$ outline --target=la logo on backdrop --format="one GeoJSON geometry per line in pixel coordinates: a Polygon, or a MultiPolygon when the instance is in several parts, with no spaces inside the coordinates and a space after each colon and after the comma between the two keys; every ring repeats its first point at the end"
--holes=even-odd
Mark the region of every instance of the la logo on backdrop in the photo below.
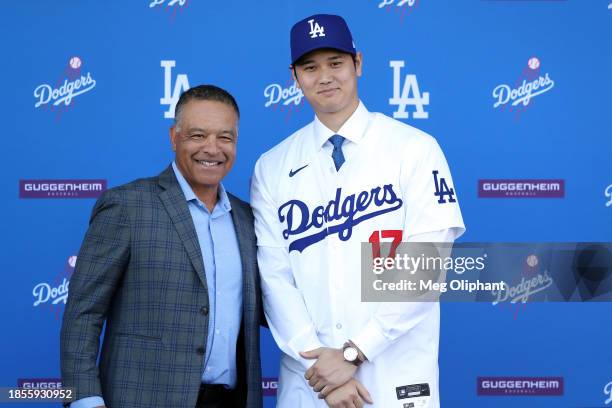
{"type": "MultiPolygon", "coordinates": [[[[414,111],[412,115],[412,119],[429,119],[429,114],[424,108],[430,104],[429,96],[429,92],[421,92],[419,85],[417,76],[413,73],[406,73],[403,77],[402,69],[406,64],[404,60],[389,60],[389,66],[393,72],[393,93],[391,98],[389,98],[389,105],[396,108],[391,115],[396,119],[410,119],[410,114],[407,110],[408,106],[414,107],[414,111]]],[[[402,25],[405,16],[415,10],[418,6],[420,0],[381,0],[378,4],[378,9],[385,9],[390,12],[393,10],[400,13],[402,25]]]]}
{"type": "Polygon", "coordinates": [[[164,114],[164,118],[173,119],[176,105],[182,92],[187,91],[190,87],[187,74],[177,74],[174,80],[174,87],[173,84],[172,68],[176,66],[176,60],[162,60],[160,64],[164,71],[164,96],[160,99],[160,103],[162,106],[167,105],[168,107],[164,114]]]}
{"type": "Polygon", "coordinates": [[[37,108],[49,109],[56,112],[56,119],[59,120],[62,112],[73,106],[76,98],[93,90],[96,86],[96,81],[91,73],[82,71],[84,61],[78,56],[69,57],[68,63],[63,72],[54,84],[47,83],[43,83],[39,85],[34,89],[33,94],[35,101],[34,107],[37,108]]]}
{"type": "Polygon", "coordinates": [[[405,65],[405,61],[401,60],[390,60],[389,65],[393,71],[393,95],[389,100],[390,106],[397,106],[397,108],[393,113],[393,118],[400,119],[409,119],[409,112],[406,110],[408,106],[414,106],[414,111],[412,117],[415,119],[428,119],[429,115],[425,108],[430,103],[429,92],[421,92],[416,74],[406,74],[403,83],[401,81],[402,69],[405,65]]]}
{"type": "Polygon", "coordinates": [[[503,83],[498,85],[493,89],[492,94],[494,101],[493,107],[507,110],[515,113],[515,117],[518,121],[521,113],[525,111],[528,107],[533,105],[533,99],[550,91],[554,88],[555,82],[550,76],[548,72],[542,72],[540,59],[534,56],[528,59],[527,65],[523,69],[521,73],[513,85],[503,83]]]}

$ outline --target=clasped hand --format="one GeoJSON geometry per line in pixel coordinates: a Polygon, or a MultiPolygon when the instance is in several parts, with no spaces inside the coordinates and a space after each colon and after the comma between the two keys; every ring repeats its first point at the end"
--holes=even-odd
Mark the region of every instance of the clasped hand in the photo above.
{"type": "Polygon", "coordinates": [[[322,347],[313,350],[299,353],[304,358],[318,360],[305,372],[305,377],[309,384],[318,395],[318,397],[325,400],[330,407],[363,407],[364,401],[373,404],[370,395],[366,388],[353,377],[358,367],[344,360],[343,354],[341,349],[322,347]]]}

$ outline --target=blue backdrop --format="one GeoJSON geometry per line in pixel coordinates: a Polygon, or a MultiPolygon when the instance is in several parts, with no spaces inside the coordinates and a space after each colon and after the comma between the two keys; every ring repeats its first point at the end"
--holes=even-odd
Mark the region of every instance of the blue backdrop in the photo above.
{"type": "MultiPolygon", "coordinates": [[[[360,96],[369,109],[393,116],[436,136],[448,159],[467,228],[463,241],[610,241],[612,221],[610,160],[612,149],[609,126],[612,61],[612,2],[608,0],[465,0],[207,1],[198,0],[68,1],[28,0],[1,4],[2,88],[7,92],[0,102],[7,151],[2,162],[3,253],[4,289],[0,301],[3,330],[0,351],[0,386],[16,386],[19,380],[54,381],[59,377],[59,330],[64,307],[65,287],[87,225],[94,199],[74,197],[86,192],[36,191],[64,179],[61,189],[77,180],[106,180],[109,187],[158,173],[172,161],[168,132],[175,100],[186,86],[210,82],[230,90],[242,109],[237,161],[224,183],[229,190],[248,200],[249,179],[258,156],[313,119],[313,111],[292,84],[289,69],[289,30],[293,23],[313,13],[328,12],[344,16],[352,30],[357,48],[364,53],[364,74],[359,83],[360,96]],[[479,198],[478,181],[484,179],[562,179],[565,190],[562,198],[479,198]]],[[[440,355],[442,405],[446,407],[575,407],[612,406],[604,389],[612,379],[612,308],[609,303],[589,304],[567,303],[501,307],[488,304],[443,304],[440,355]],[[562,397],[478,397],[475,378],[482,376],[552,376],[565,378],[562,397]]],[[[268,331],[263,329],[262,358],[265,386],[273,389],[278,372],[278,351],[268,331]]],[[[274,406],[274,397],[266,397],[266,407],[274,406]]]]}

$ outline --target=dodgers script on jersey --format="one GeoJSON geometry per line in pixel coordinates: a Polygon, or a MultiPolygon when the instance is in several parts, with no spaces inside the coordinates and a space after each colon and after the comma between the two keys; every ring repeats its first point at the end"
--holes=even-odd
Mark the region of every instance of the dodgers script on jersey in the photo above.
{"type": "Polygon", "coordinates": [[[361,303],[361,246],[375,231],[402,230],[404,241],[416,240],[451,241],[463,233],[464,227],[455,190],[446,160],[435,139],[421,131],[378,113],[369,113],[361,102],[358,108],[337,133],[346,138],[343,149],[346,160],[337,172],[331,155],[332,149],[327,139],[334,134],[317,119],[297,132],[263,155],[257,162],[251,188],[251,204],[254,210],[259,262],[266,315],[275,340],[283,352],[279,382],[278,407],[325,407],[304,378],[305,371],[315,361],[302,359],[298,352],[323,347],[339,348],[350,338],[369,359],[359,367],[355,377],[369,390],[376,408],[438,407],[438,367],[439,307],[438,303],[361,303]]]}

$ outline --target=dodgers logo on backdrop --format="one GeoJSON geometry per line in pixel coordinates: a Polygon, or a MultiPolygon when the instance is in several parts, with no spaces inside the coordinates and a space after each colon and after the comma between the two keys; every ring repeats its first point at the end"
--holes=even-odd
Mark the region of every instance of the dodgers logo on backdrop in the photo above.
{"type": "Polygon", "coordinates": [[[519,302],[523,303],[527,303],[531,295],[544,291],[554,283],[552,278],[545,269],[544,273],[539,273],[535,276],[529,279],[522,277],[520,282],[514,286],[506,285],[501,291],[494,290],[491,292],[495,299],[492,303],[493,306],[505,302],[515,303],[519,302]]]}
{"type": "Polygon", "coordinates": [[[43,83],[35,88],[33,94],[36,100],[34,107],[38,108],[45,105],[51,104],[51,106],[56,107],[63,105],[67,107],[71,105],[74,98],[95,89],[96,81],[90,72],[84,73],[81,72],[81,67],[83,63],[80,57],[75,56],[70,58],[61,79],[57,81],[58,86],[54,86],[47,83],[43,83]]]}
{"type": "Polygon", "coordinates": [[[272,83],[265,88],[263,93],[265,98],[264,107],[269,108],[275,111],[286,112],[285,117],[285,122],[288,122],[293,113],[298,111],[304,96],[302,91],[291,77],[284,85],[276,83],[272,83]]]}
{"type": "Polygon", "coordinates": [[[53,305],[56,305],[60,303],[66,304],[68,293],[69,282],[65,277],[59,285],[53,285],[45,282],[37,284],[33,289],[32,293],[35,299],[33,306],[35,307],[48,302],[53,305]]]}
{"type": "Polygon", "coordinates": [[[385,9],[388,11],[394,11],[400,15],[400,22],[403,24],[405,16],[412,13],[417,8],[418,4],[418,0],[398,0],[396,3],[395,0],[382,0],[378,5],[378,9],[385,9]],[[395,5],[395,8],[390,6],[395,5]]]}
{"type": "Polygon", "coordinates": [[[424,111],[424,106],[429,105],[429,92],[425,92],[421,93],[416,75],[412,74],[406,74],[403,85],[401,85],[401,70],[405,65],[405,61],[393,60],[388,64],[393,70],[393,97],[389,99],[389,104],[397,106],[397,110],[393,112],[393,118],[400,119],[409,119],[409,114],[406,110],[406,106],[414,106],[416,111],[412,114],[414,119],[428,119],[428,112],[424,111]]]}
{"type": "Polygon", "coordinates": [[[279,84],[275,83],[268,85],[264,90],[264,97],[266,98],[265,107],[267,108],[273,105],[280,104],[284,106],[292,104],[297,107],[301,102],[303,98],[303,93],[294,80],[293,82],[289,87],[284,87],[279,84]]]}
{"type": "Polygon", "coordinates": [[[41,282],[35,285],[32,291],[32,294],[34,298],[33,307],[37,308],[43,305],[48,305],[55,314],[57,320],[59,317],[59,310],[56,306],[61,305],[65,305],[67,300],[69,289],[69,282],[75,267],[77,259],[77,255],[73,255],[68,258],[63,272],[57,275],[53,282],[41,282]]]}
{"type": "Polygon", "coordinates": [[[604,402],[605,405],[612,403],[612,381],[611,381],[605,385],[603,391],[605,396],[606,395],[608,397],[604,402]]]}
{"type": "Polygon", "coordinates": [[[508,283],[502,288],[491,290],[491,294],[493,298],[492,306],[497,306],[501,308],[507,306],[513,313],[516,320],[520,311],[523,310],[530,298],[539,293],[538,297],[541,299],[547,299],[547,289],[555,283],[546,268],[542,272],[543,267],[542,263],[537,255],[532,253],[526,256],[521,275],[521,281],[512,286],[508,283]]]}
{"type": "Polygon", "coordinates": [[[440,204],[449,202],[453,203],[456,202],[454,189],[449,187],[446,181],[443,177],[438,178],[438,170],[433,170],[432,174],[434,178],[434,183],[435,189],[434,196],[439,197],[438,202],[440,204]],[[445,196],[448,196],[448,202],[445,198],[445,196]]]}
{"type": "Polygon", "coordinates": [[[608,185],[604,192],[605,196],[609,199],[608,200],[605,205],[608,207],[612,205],[612,184],[608,185]]]}
{"type": "Polygon", "coordinates": [[[288,240],[290,236],[300,235],[313,229],[320,229],[311,235],[303,236],[291,242],[289,246],[289,252],[295,250],[301,252],[308,247],[324,239],[329,235],[337,234],[340,240],[347,241],[352,237],[353,228],[362,222],[386,213],[399,209],[403,203],[394,190],[392,184],[374,187],[369,191],[363,191],[343,197],[341,188],[337,188],[335,198],[324,205],[318,206],[311,210],[307,204],[297,199],[287,201],[278,208],[278,216],[281,223],[286,224],[286,228],[283,232],[283,239],[288,240]],[[334,225],[325,225],[335,221],[339,222],[334,225]]]}
{"type": "Polygon", "coordinates": [[[168,105],[168,110],[164,112],[164,118],[174,118],[175,108],[181,94],[183,92],[190,88],[188,78],[186,74],[177,74],[174,84],[172,88],[172,70],[176,65],[176,60],[162,60],[160,64],[163,69],[164,67],[164,95],[160,100],[160,105],[168,105]]]}
{"type": "Polygon", "coordinates": [[[525,107],[529,106],[533,98],[548,92],[554,88],[555,84],[554,80],[550,78],[549,72],[543,73],[540,72],[541,66],[541,61],[536,57],[532,57],[528,59],[527,66],[516,81],[514,85],[504,84],[497,85],[492,91],[492,95],[495,101],[493,105],[494,108],[503,107],[507,105],[511,107],[516,107],[521,105],[525,107]]]}
{"type": "Polygon", "coordinates": [[[150,10],[151,9],[163,10],[169,17],[171,23],[173,23],[178,14],[187,8],[188,0],[149,0],[150,2],[148,6],[150,10]]]}
{"type": "MultiPolygon", "coordinates": [[[[167,7],[177,6],[181,7],[185,5],[187,1],[188,0],[170,0],[166,3],[167,7]]],[[[165,0],[152,0],[149,5],[149,8],[153,8],[157,6],[165,4],[165,0]]]]}
{"type": "Polygon", "coordinates": [[[314,19],[310,19],[312,20],[308,20],[308,22],[310,26],[310,31],[309,33],[311,38],[324,37],[325,37],[324,28],[324,27],[319,25],[314,19]]]}
{"type": "MultiPolygon", "coordinates": [[[[397,7],[401,7],[405,5],[409,6],[407,7],[412,7],[416,4],[416,0],[399,0],[396,5],[397,7]]],[[[395,0],[383,0],[378,4],[378,8],[382,8],[393,4],[395,0]]]]}

